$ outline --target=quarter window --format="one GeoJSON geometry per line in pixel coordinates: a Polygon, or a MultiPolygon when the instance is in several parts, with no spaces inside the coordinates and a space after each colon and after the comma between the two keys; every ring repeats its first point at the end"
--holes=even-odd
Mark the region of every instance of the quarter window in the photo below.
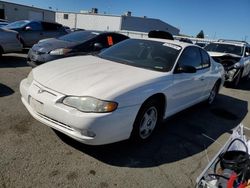
{"type": "Polygon", "coordinates": [[[206,53],[208,52],[203,51],[205,50],[200,49],[202,56],[202,68],[206,68],[210,67],[210,58],[208,54],[206,53]]]}

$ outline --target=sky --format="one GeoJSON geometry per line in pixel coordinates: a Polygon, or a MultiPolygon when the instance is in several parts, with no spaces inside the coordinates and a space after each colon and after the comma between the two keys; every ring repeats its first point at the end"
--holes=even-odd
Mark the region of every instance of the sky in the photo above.
{"type": "Polygon", "coordinates": [[[202,29],[206,38],[215,39],[225,39],[246,40],[250,43],[250,0],[154,0],[152,1],[134,0],[62,0],[5,0],[9,2],[49,9],[49,7],[53,10],[76,12],[80,12],[80,10],[91,10],[91,8],[98,8],[99,13],[104,13],[114,15],[121,15],[128,11],[132,11],[132,16],[136,16],[140,17],[145,16],[152,18],[162,19],[161,20],[180,29],[180,33],[192,36],[196,36],[202,29]]]}

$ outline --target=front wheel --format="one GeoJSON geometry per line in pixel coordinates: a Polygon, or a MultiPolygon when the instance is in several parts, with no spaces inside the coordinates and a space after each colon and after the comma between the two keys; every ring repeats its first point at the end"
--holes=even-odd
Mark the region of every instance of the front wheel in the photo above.
{"type": "Polygon", "coordinates": [[[207,102],[210,106],[210,104],[214,103],[215,100],[218,94],[219,90],[219,81],[218,83],[217,81],[210,92],[209,98],[208,98],[207,102]]]}
{"type": "Polygon", "coordinates": [[[134,123],[133,128],[131,135],[131,139],[132,139],[138,142],[142,142],[149,139],[152,135],[152,134],[158,125],[160,121],[161,117],[162,118],[159,105],[156,100],[150,100],[150,101],[144,104],[139,111],[139,112],[134,123]]]}

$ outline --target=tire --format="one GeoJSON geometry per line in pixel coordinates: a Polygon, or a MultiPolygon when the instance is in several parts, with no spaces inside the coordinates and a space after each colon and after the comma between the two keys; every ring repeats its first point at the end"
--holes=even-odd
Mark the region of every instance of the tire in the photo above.
{"type": "Polygon", "coordinates": [[[3,50],[1,46],[0,47],[0,57],[2,57],[4,51],[3,50]]]}
{"type": "Polygon", "coordinates": [[[213,104],[218,94],[219,88],[220,86],[219,81],[217,81],[210,92],[209,96],[207,100],[207,104],[211,105],[212,104],[213,104]]]}
{"type": "Polygon", "coordinates": [[[152,135],[155,130],[158,126],[162,119],[162,117],[159,103],[155,100],[153,99],[142,105],[142,106],[138,113],[134,123],[133,128],[130,139],[136,142],[143,142],[149,139],[152,135]]]}

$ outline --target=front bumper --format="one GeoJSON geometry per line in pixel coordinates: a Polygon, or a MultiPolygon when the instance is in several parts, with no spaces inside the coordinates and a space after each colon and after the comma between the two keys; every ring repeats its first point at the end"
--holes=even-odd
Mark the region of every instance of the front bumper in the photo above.
{"type": "Polygon", "coordinates": [[[239,73],[240,75],[240,69],[232,68],[234,69],[232,69],[225,71],[225,81],[228,82],[233,82],[234,80],[238,75],[239,73]]]}
{"type": "Polygon", "coordinates": [[[31,85],[28,86],[27,79],[23,79],[20,85],[21,98],[23,103],[32,116],[39,121],[67,135],[80,142],[90,145],[99,145],[111,143],[121,141],[129,138],[132,130],[134,121],[137,113],[140,107],[138,106],[134,106],[118,109],[111,113],[84,113],[65,105],[60,102],[65,96],[61,94],[49,89],[34,81],[31,85]],[[95,136],[91,136],[85,135],[88,133],[94,133],[95,136]]]}
{"type": "Polygon", "coordinates": [[[45,53],[37,52],[31,49],[30,49],[28,53],[27,59],[27,63],[31,66],[34,67],[50,61],[51,61],[65,57],[63,55],[55,56],[50,55],[49,53],[45,53]]]}

